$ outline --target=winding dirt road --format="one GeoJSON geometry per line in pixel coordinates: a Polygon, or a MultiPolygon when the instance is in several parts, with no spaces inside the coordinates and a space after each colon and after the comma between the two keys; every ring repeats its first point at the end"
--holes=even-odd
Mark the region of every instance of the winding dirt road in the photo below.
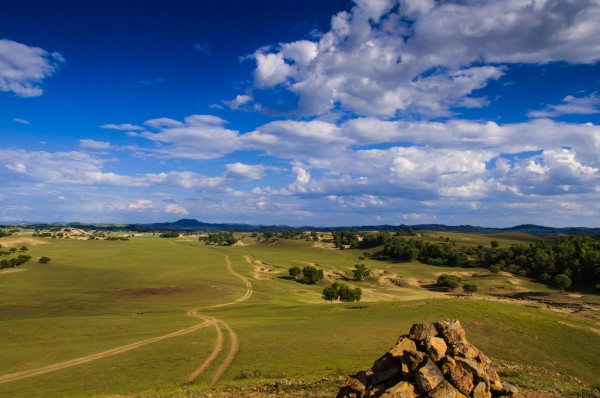
{"type": "MultiPolygon", "coordinates": [[[[230,349],[228,355],[211,377],[211,382],[216,384],[232,363],[239,349],[239,340],[237,335],[227,323],[219,319],[201,314],[198,309],[190,309],[186,315],[205,321],[199,324],[164,335],[132,343],[108,350],[78,358],[34,369],[0,375],[0,384],[41,375],[94,361],[129,351],[147,345],[159,342],[168,339],[188,334],[212,325],[216,328],[217,338],[213,350],[207,358],[192,374],[187,377],[187,382],[192,382],[204,372],[218,357],[223,348],[223,333],[220,324],[226,329],[230,336],[230,349]]],[[[228,272],[242,280],[246,287],[246,292],[242,297],[234,301],[213,306],[208,308],[218,308],[237,304],[250,298],[252,294],[252,286],[248,279],[234,271],[229,257],[225,256],[228,272]]]]}

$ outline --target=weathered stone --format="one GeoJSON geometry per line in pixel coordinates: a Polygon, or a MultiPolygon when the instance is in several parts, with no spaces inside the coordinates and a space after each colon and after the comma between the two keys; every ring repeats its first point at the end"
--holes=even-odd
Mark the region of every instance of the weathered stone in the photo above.
{"type": "Polygon", "coordinates": [[[453,345],[453,352],[454,356],[461,356],[461,357],[474,359],[478,357],[481,352],[476,348],[469,342],[459,342],[453,345]]]}
{"type": "Polygon", "coordinates": [[[450,356],[446,356],[440,361],[441,365],[440,369],[444,375],[447,375],[456,365],[456,361],[450,356]]]}
{"type": "Polygon", "coordinates": [[[418,352],[415,342],[409,338],[405,336],[401,336],[396,345],[396,346],[391,349],[388,353],[395,357],[400,357],[404,356],[405,352],[418,352]]]}
{"type": "Polygon", "coordinates": [[[360,398],[378,398],[382,396],[386,391],[386,386],[384,385],[378,385],[380,386],[375,386],[366,391],[363,397],[360,398]]]}
{"type": "Polygon", "coordinates": [[[418,351],[413,352],[407,351],[406,351],[404,356],[403,358],[403,362],[407,364],[410,371],[413,371],[419,367],[422,363],[426,355],[425,353],[418,351]]]}
{"type": "Polygon", "coordinates": [[[363,396],[366,388],[367,380],[366,376],[366,372],[362,371],[354,375],[348,377],[346,380],[344,386],[340,390],[336,398],[353,397],[359,397],[363,396]]]}
{"type": "Polygon", "coordinates": [[[509,397],[516,396],[518,393],[518,389],[514,386],[508,383],[502,383],[502,389],[501,394],[511,396],[509,397]]]}
{"type": "Polygon", "coordinates": [[[448,382],[449,381],[444,380],[437,385],[432,391],[430,391],[427,397],[434,398],[468,398],[456,389],[448,382]]]}
{"type": "Polygon", "coordinates": [[[474,381],[473,374],[466,369],[462,366],[455,366],[446,376],[447,380],[457,389],[462,393],[466,395],[470,395],[474,387],[474,381]]]}
{"type": "Polygon", "coordinates": [[[393,377],[401,375],[402,369],[400,365],[395,365],[381,372],[375,373],[368,379],[370,385],[377,385],[390,379],[393,377]]]}
{"type": "Polygon", "coordinates": [[[414,324],[410,330],[409,337],[412,339],[421,341],[429,337],[434,337],[438,335],[436,327],[432,324],[414,324]]]}
{"type": "Polygon", "coordinates": [[[395,365],[399,365],[401,359],[392,355],[389,352],[384,355],[375,361],[371,370],[376,373],[383,371],[390,368],[395,365]]]}
{"type": "Polygon", "coordinates": [[[489,391],[485,382],[479,382],[475,387],[473,390],[473,394],[472,397],[475,398],[491,398],[492,396],[491,392],[489,391]]]}
{"type": "Polygon", "coordinates": [[[439,321],[434,323],[440,337],[443,337],[446,342],[447,343],[452,345],[461,342],[467,342],[465,332],[458,320],[450,320],[446,319],[446,320],[439,321]]]}
{"type": "Polygon", "coordinates": [[[444,376],[431,359],[427,358],[424,363],[415,373],[415,377],[418,387],[424,394],[434,389],[440,382],[444,381],[444,376]]]}
{"type": "Polygon", "coordinates": [[[384,398],[415,398],[416,394],[415,387],[409,382],[404,381],[395,385],[387,390],[381,397],[384,398]]]}
{"type": "Polygon", "coordinates": [[[502,391],[502,384],[500,378],[495,370],[491,368],[488,368],[486,374],[487,372],[487,379],[489,380],[490,388],[493,391],[502,391]]]}
{"type": "Polygon", "coordinates": [[[456,362],[458,366],[465,368],[469,372],[475,375],[480,378],[487,379],[487,372],[479,363],[472,359],[467,358],[455,357],[456,362]]]}
{"type": "Polygon", "coordinates": [[[447,346],[445,342],[442,338],[436,337],[428,337],[423,340],[425,346],[426,352],[430,355],[432,359],[436,362],[440,361],[446,354],[447,346]]]}
{"type": "Polygon", "coordinates": [[[484,354],[480,351],[478,356],[475,358],[478,362],[483,364],[487,366],[489,366],[491,363],[490,359],[484,354]]]}

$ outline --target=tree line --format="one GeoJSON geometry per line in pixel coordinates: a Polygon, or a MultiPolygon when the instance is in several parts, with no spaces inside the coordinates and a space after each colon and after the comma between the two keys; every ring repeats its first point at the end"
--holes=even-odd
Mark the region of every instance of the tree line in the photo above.
{"type": "Polygon", "coordinates": [[[238,239],[234,236],[233,232],[229,231],[231,232],[210,233],[206,236],[201,236],[198,240],[203,241],[208,245],[230,246],[237,243],[238,239]]]}
{"type": "Polygon", "coordinates": [[[560,275],[564,275],[571,281],[573,287],[582,288],[595,288],[600,290],[600,242],[586,235],[570,235],[564,237],[560,237],[551,243],[541,240],[536,241],[529,244],[515,244],[505,248],[500,248],[497,241],[492,241],[490,247],[481,246],[468,248],[462,247],[458,248],[450,242],[444,243],[432,243],[420,240],[394,237],[385,242],[380,256],[403,261],[417,260],[424,263],[434,265],[469,267],[482,267],[487,268],[496,273],[503,270],[523,276],[531,277],[545,283],[554,284],[560,288],[571,284],[560,275]]]}

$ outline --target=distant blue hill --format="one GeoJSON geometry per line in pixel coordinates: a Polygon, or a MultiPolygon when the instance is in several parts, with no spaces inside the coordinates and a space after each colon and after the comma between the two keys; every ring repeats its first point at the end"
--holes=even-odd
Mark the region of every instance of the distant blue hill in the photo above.
{"type": "Polygon", "coordinates": [[[204,231],[208,232],[217,231],[262,232],[267,231],[278,232],[290,229],[329,232],[355,229],[361,231],[387,231],[391,232],[412,230],[417,231],[478,233],[486,234],[518,232],[540,235],[583,234],[600,236],[600,228],[573,227],[557,228],[529,224],[525,224],[507,228],[500,228],[482,227],[467,225],[451,226],[440,224],[398,225],[365,225],[330,227],[316,227],[312,226],[292,227],[284,225],[256,225],[236,223],[207,223],[192,219],[182,219],[172,222],[144,224],[99,224],[69,223],[29,223],[25,222],[0,224],[0,228],[8,228],[16,226],[24,226],[43,229],[53,227],[72,227],[86,229],[118,230],[145,231],[204,231]]]}

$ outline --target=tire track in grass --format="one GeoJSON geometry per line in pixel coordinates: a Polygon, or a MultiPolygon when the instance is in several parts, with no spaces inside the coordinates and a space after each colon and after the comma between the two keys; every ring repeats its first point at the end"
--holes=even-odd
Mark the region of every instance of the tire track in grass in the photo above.
{"type": "Polygon", "coordinates": [[[156,343],[168,339],[188,334],[211,325],[215,325],[217,321],[213,318],[198,315],[197,317],[205,320],[203,323],[186,328],[164,335],[136,342],[108,350],[82,357],[54,364],[31,370],[21,371],[0,376],[0,384],[40,375],[68,368],[74,366],[84,364],[111,356],[119,354],[150,344],[156,343]]]}
{"type": "MultiPolygon", "coordinates": [[[[230,349],[226,358],[216,370],[211,377],[211,383],[217,383],[230,366],[238,353],[240,345],[238,336],[232,328],[225,321],[215,318],[211,318],[225,327],[230,337],[230,349]]],[[[227,303],[215,305],[209,308],[220,308],[238,304],[248,299],[252,296],[253,292],[252,286],[248,279],[234,271],[229,256],[225,256],[228,271],[230,273],[243,281],[246,287],[246,291],[244,295],[238,299],[227,303]]],[[[219,352],[213,351],[214,358],[210,357],[193,373],[186,379],[190,382],[194,380],[203,373],[214,360],[218,356],[219,352]]],[[[192,312],[197,314],[194,309],[192,312]]]]}
{"type": "MultiPolygon", "coordinates": [[[[217,358],[223,348],[223,334],[221,329],[219,326],[219,321],[214,318],[210,318],[214,325],[217,332],[217,340],[214,348],[210,355],[193,373],[189,375],[186,381],[187,383],[191,383],[205,371],[217,358]]],[[[188,311],[188,316],[203,318],[203,316],[196,313],[196,310],[192,310],[188,311]]]]}
{"type": "Polygon", "coordinates": [[[217,383],[230,366],[235,358],[239,349],[240,345],[238,336],[235,332],[226,322],[220,321],[221,325],[222,323],[228,331],[230,335],[231,339],[231,345],[229,354],[219,368],[216,370],[211,379],[211,383],[217,383]]]}
{"type": "MultiPolygon", "coordinates": [[[[132,343],[90,355],[34,369],[0,375],[0,384],[40,375],[91,362],[130,351],[143,346],[191,333],[206,327],[213,325],[217,332],[217,340],[209,357],[187,378],[187,382],[192,382],[208,368],[217,358],[223,348],[223,334],[219,324],[223,325],[227,330],[230,336],[231,344],[230,350],[224,361],[215,372],[211,379],[211,383],[216,383],[232,363],[239,349],[239,340],[237,335],[227,323],[219,319],[200,314],[197,310],[193,309],[188,311],[186,315],[204,320],[202,323],[164,335],[132,343]]],[[[234,301],[213,306],[210,308],[218,308],[237,304],[250,298],[252,294],[252,286],[248,279],[234,271],[229,257],[225,256],[228,271],[243,281],[246,287],[246,292],[242,297],[234,301]]]]}
{"type": "Polygon", "coordinates": [[[252,285],[248,279],[241,275],[237,273],[233,270],[231,262],[228,256],[224,256],[226,261],[228,270],[231,274],[242,280],[246,287],[246,293],[240,298],[234,301],[226,303],[215,305],[210,308],[219,308],[234,305],[242,302],[250,298],[253,293],[252,285]]]}

